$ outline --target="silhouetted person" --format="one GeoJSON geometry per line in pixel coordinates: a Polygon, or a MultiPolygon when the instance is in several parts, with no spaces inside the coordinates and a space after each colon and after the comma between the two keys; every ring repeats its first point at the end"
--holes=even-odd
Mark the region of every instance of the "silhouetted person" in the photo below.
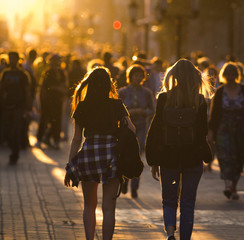
{"type": "Polygon", "coordinates": [[[193,228],[194,220],[194,212],[197,189],[203,170],[203,161],[208,162],[212,158],[211,153],[206,141],[207,131],[207,106],[204,97],[201,93],[204,86],[201,73],[189,60],[181,59],[175,63],[172,67],[167,70],[163,83],[164,90],[158,95],[156,111],[149,130],[146,143],[146,158],[149,165],[152,166],[151,170],[153,178],[158,181],[160,176],[162,191],[163,214],[165,229],[168,236],[168,240],[175,240],[174,234],[176,227],[178,202],[180,202],[180,239],[190,240],[193,228]],[[182,124],[182,129],[178,123],[182,124]]]}
{"type": "Polygon", "coordinates": [[[82,65],[81,60],[77,59],[72,59],[70,65],[70,67],[68,73],[68,88],[67,97],[65,101],[64,111],[62,125],[62,129],[63,135],[61,139],[64,141],[67,141],[69,137],[68,134],[69,131],[68,130],[71,113],[71,105],[72,97],[74,93],[74,91],[78,84],[84,76],[86,72],[83,68],[82,65]]]}
{"type": "Polygon", "coordinates": [[[111,53],[107,51],[107,53],[106,51],[103,55],[104,66],[110,70],[112,79],[115,80],[117,77],[119,72],[119,68],[115,66],[114,65],[112,61],[112,53],[111,53]]]}
{"type": "Polygon", "coordinates": [[[21,135],[23,128],[23,120],[29,113],[31,109],[30,92],[30,80],[28,74],[23,70],[18,67],[19,55],[17,52],[9,52],[9,68],[4,69],[1,76],[0,83],[0,93],[2,113],[3,123],[6,130],[6,134],[9,145],[11,150],[11,154],[9,160],[9,164],[16,164],[19,158],[19,154],[21,135]]]}
{"type": "Polygon", "coordinates": [[[119,89],[128,85],[126,78],[126,71],[128,67],[128,59],[125,57],[121,57],[118,62],[119,62],[120,66],[120,69],[117,79],[115,79],[117,87],[117,89],[119,89]]]}
{"type": "Polygon", "coordinates": [[[208,137],[210,142],[214,142],[216,147],[216,155],[219,163],[221,174],[221,179],[223,179],[225,184],[224,195],[229,199],[238,200],[239,196],[237,192],[237,186],[241,173],[243,170],[244,148],[244,86],[240,84],[241,79],[240,72],[236,63],[232,62],[225,63],[220,71],[219,78],[223,85],[218,88],[212,101],[210,110],[209,131],[208,137]]]}
{"type": "Polygon", "coordinates": [[[61,130],[62,114],[64,100],[67,92],[66,80],[65,75],[63,71],[60,66],[61,64],[61,60],[60,55],[54,54],[49,57],[49,68],[45,72],[43,76],[40,93],[40,106],[41,104],[40,113],[40,119],[38,131],[37,136],[38,141],[36,144],[37,147],[40,147],[41,142],[45,142],[46,144],[51,146],[50,138],[54,139],[54,148],[59,149],[60,135],[61,130]]]}
{"type": "Polygon", "coordinates": [[[117,100],[117,92],[108,69],[103,67],[98,67],[89,72],[86,76],[79,84],[76,88],[72,104],[73,108],[73,116],[75,123],[74,135],[70,149],[69,162],[66,167],[66,173],[64,183],[67,186],[77,186],[81,180],[84,202],[83,221],[87,240],[94,239],[96,221],[97,193],[98,185],[102,180],[102,191],[103,227],[102,232],[104,240],[111,240],[114,232],[115,220],[116,196],[118,192],[120,175],[118,168],[118,162],[116,154],[116,147],[117,145],[116,134],[118,126],[118,122],[125,118],[129,128],[135,132],[135,128],[131,122],[126,109],[121,100],[117,100]],[[77,172],[79,178],[75,177],[77,172]],[[84,142],[82,132],[84,132],[84,142]],[[88,91],[83,91],[85,89],[88,91]]]}
{"type": "MultiPolygon", "coordinates": [[[[143,153],[148,123],[147,125],[148,118],[152,116],[154,111],[154,98],[151,91],[147,88],[142,86],[143,82],[146,77],[146,72],[143,66],[136,64],[130,66],[127,70],[127,80],[128,86],[122,88],[118,90],[119,96],[127,108],[130,114],[131,119],[136,128],[136,135],[138,139],[140,146],[141,151],[143,153]]],[[[134,199],[138,197],[137,191],[139,187],[139,178],[133,178],[131,181],[131,195],[134,199]]],[[[122,193],[126,194],[127,190],[127,186],[128,180],[123,184],[122,193]]]]}

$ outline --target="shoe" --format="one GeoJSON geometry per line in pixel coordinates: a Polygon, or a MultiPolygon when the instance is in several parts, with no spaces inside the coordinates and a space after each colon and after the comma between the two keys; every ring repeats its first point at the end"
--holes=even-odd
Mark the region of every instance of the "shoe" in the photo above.
{"type": "Polygon", "coordinates": [[[234,192],[232,192],[231,196],[232,200],[239,200],[240,196],[238,195],[236,191],[234,192]]]}
{"type": "Polygon", "coordinates": [[[173,236],[170,236],[166,239],[169,240],[175,240],[177,239],[173,236]]]}
{"type": "Polygon", "coordinates": [[[232,194],[232,193],[231,189],[227,188],[223,191],[223,192],[225,196],[229,199],[231,198],[232,194]]]}
{"type": "Polygon", "coordinates": [[[9,165],[16,165],[18,160],[18,156],[14,156],[10,155],[9,160],[9,165]]]}
{"type": "Polygon", "coordinates": [[[124,194],[126,194],[128,191],[128,185],[125,181],[122,185],[121,193],[122,192],[124,194]]]}
{"type": "Polygon", "coordinates": [[[137,190],[136,189],[132,189],[131,192],[131,197],[133,198],[137,198],[138,197],[137,190]]]}
{"type": "Polygon", "coordinates": [[[52,145],[49,138],[44,138],[42,141],[43,143],[49,147],[52,147],[52,145]]]}

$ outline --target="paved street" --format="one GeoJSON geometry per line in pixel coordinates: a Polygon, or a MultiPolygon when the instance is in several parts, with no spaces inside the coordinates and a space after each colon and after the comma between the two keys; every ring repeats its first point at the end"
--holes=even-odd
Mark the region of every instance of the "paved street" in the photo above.
{"type": "MultiPolygon", "coordinates": [[[[61,150],[32,148],[21,152],[21,156],[17,166],[8,166],[8,160],[9,150],[3,146],[0,149],[0,238],[4,240],[17,239],[15,240],[30,239],[55,239],[60,240],[85,239],[84,230],[82,223],[82,212],[83,202],[81,189],[75,189],[64,187],[63,180],[65,163],[67,162],[69,145],[66,143],[62,143],[61,150]]],[[[203,174],[198,193],[195,216],[195,226],[192,240],[232,240],[244,240],[244,176],[242,176],[238,189],[241,197],[239,201],[228,200],[222,195],[223,183],[219,178],[219,170],[216,162],[214,162],[214,170],[203,174]]],[[[130,193],[123,195],[118,199],[116,215],[116,224],[114,240],[147,239],[157,240],[166,238],[163,228],[160,189],[160,184],[151,178],[149,168],[146,166],[141,178],[141,185],[139,191],[139,197],[137,200],[131,199],[130,193]]],[[[99,197],[97,215],[97,224],[96,239],[101,239],[101,226],[102,222],[101,201],[101,197],[99,197]]],[[[31,142],[35,143],[35,138],[31,136],[31,142]]],[[[177,232],[176,237],[179,239],[177,232]]]]}

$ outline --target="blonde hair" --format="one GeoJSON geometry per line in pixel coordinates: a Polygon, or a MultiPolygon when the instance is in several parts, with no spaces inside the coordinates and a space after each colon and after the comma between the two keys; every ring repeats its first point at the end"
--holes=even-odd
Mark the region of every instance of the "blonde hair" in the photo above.
{"type": "Polygon", "coordinates": [[[174,107],[172,108],[183,107],[193,107],[197,109],[201,103],[201,99],[198,94],[204,94],[202,95],[208,94],[208,98],[209,96],[210,88],[208,82],[203,81],[201,72],[192,64],[192,62],[186,59],[180,59],[172,66],[167,69],[163,82],[162,92],[167,92],[167,100],[165,106],[174,107]]]}
{"type": "Polygon", "coordinates": [[[231,76],[234,77],[236,83],[240,83],[241,81],[241,74],[240,70],[238,66],[235,62],[230,62],[232,61],[225,63],[221,69],[219,75],[219,82],[226,84],[228,81],[228,79],[227,79],[229,75],[233,75],[231,76]]]}
{"type": "Polygon", "coordinates": [[[106,68],[101,66],[102,67],[96,67],[86,74],[83,79],[77,86],[74,92],[74,94],[72,98],[72,112],[74,112],[79,102],[85,100],[94,101],[99,100],[97,101],[103,100],[110,97],[111,98],[117,99],[119,97],[118,96],[115,83],[112,80],[111,75],[109,69],[106,68]]]}

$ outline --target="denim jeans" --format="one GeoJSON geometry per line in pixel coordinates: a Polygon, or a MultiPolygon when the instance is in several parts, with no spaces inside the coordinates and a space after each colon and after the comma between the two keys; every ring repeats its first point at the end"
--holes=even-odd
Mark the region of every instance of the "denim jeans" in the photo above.
{"type": "Polygon", "coordinates": [[[198,186],[203,170],[203,165],[195,167],[186,169],[168,169],[160,167],[161,178],[163,213],[165,229],[168,226],[174,226],[176,229],[176,219],[178,203],[178,200],[180,200],[180,240],[190,240],[192,232],[194,219],[194,212],[196,196],[198,186]]]}

